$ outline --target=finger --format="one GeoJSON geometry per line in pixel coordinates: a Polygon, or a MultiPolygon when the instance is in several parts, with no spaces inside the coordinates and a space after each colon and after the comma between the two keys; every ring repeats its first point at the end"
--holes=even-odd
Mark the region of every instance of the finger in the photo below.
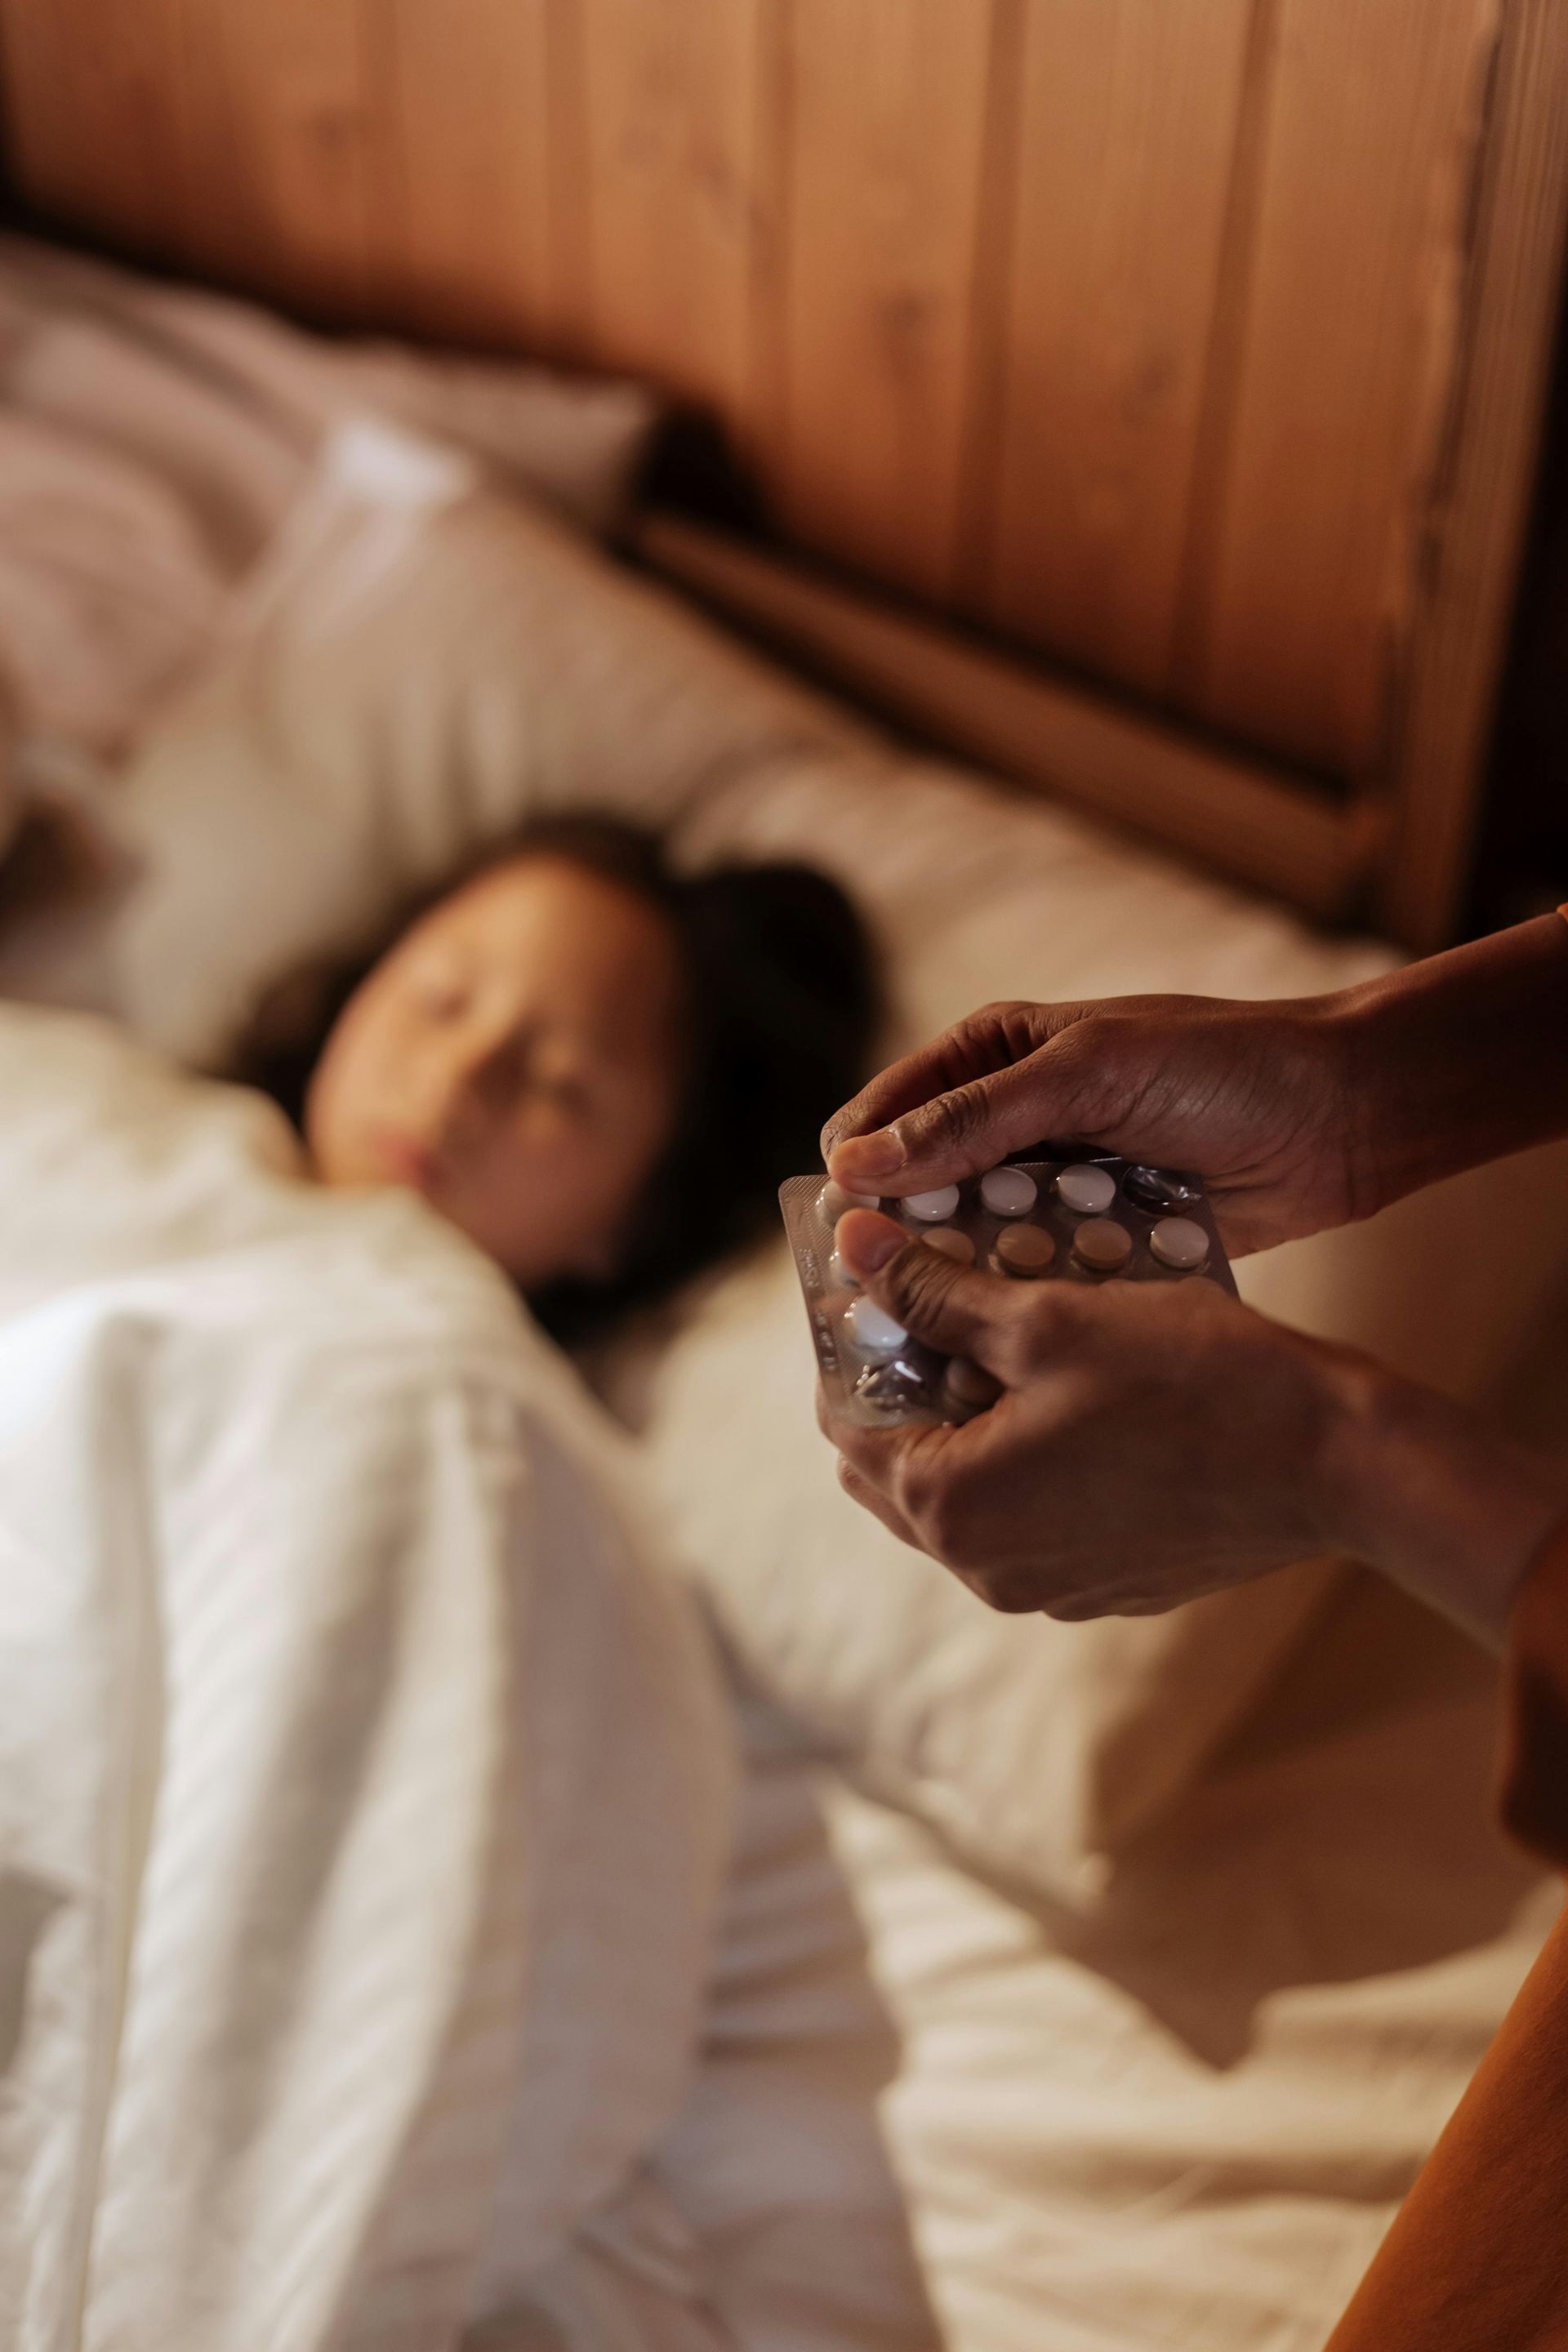
{"type": "Polygon", "coordinates": [[[823,1434],[879,1493],[890,1496],[898,1478],[900,1454],[921,1435],[920,1424],[886,1428],[856,1420],[836,1404],[820,1379],[816,1394],[817,1423],[823,1434]]]}
{"type": "Polygon", "coordinates": [[[915,1427],[879,1431],[837,1412],[821,1381],[817,1387],[817,1420],[823,1433],[839,1449],[837,1470],[840,1485],[852,1499],[876,1517],[895,1538],[917,1549],[925,1549],[911,1522],[894,1496],[903,1474],[903,1456],[933,1433],[915,1427]]]}
{"type": "Polygon", "coordinates": [[[910,1237],[890,1218],[858,1209],[839,1219],[835,1241],[843,1265],[873,1300],[915,1337],[945,1354],[968,1358],[1005,1381],[1016,1349],[1012,1345],[1019,1318],[1020,1298],[1017,1287],[1004,1279],[961,1265],[942,1253],[910,1237]]]}
{"type": "Polygon", "coordinates": [[[916,1549],[923,1549],[913,1529],[892,1500],[862,1474],[847,1456],[840,1454],[837,1465],[839,1483],[847,1496],[877,1519],[900,1540],[916,1549]]]}
{"type": "Polygon", "coordinates": [[[852,1139],[879,1135],[903,1114],[1026,1057],[1057,1028],[1076,1016],[1079,1007],[1044,1006],[1026,1002],[999,1002],[983,1007],[879,1074],[822,1129],[821,1144],[825,1161],[852,1139]]]}
{"type": "Polygon", "coordinates": [[[972,1016],[882,1070],[825,1124],[820,1139],[825,1160],[848,1139],[868,1135],[883,1128],[900,1115],[994,1066],[994,1055],[986,1056],[984,1036],[985,1015],[972,1016]]]}
{"type": "Polygon", "coordinates": [[[962,1181],[1050,1136],[1089,1134],[1104,1097],[1104,1072],[1090,1070],[1068,1030],[1009,1064],[970,1077],[904,1109],[875,1131],[847,1137],[828,1154],[829,1173],[847,1189],[899,1197],[962,1181]]]}

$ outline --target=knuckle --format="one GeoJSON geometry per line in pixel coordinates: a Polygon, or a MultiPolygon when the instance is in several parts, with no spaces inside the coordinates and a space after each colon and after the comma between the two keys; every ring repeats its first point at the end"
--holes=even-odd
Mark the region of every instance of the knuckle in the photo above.
{"type": "Polygon", "coordinates": [[[992,1564],[976,1569],[968,1577],[973,1588],[992,1610],[1002,1614],[1038,1613],[1043,1608],[1036,1573],[1026,1566],[1008,1564],[992,1564]]]}
{"type": "Polygon", "coordinates": [[[984,1127],[986,1105],[983,1081],[970,1081],[934,1097],[919,1114],[918,1129],[921,1146],[944,1153],[963,1153],[984,1127]]]}
{"type": "Polygon", "coordinates": [[[1024,1386],[1059,1366],[1072,1345],[1076,1330],[1074,1306],[1066,1294],[1067,1285],[1042,1284],[1015,1304],[1002,1337],[1002,1376],[1009,1386],[1024,1386]]]}
{"type": "Polygon", "coordinates": [[[1032,1028],[1040,1017],[1042,1008],[1036,1001],[1028,999],[999,999],[989,1002],[975,1017],[976,1023],[993,1031],[999,1028],[1010,1032],[1023,1024],[1032,1028]]]}
{"type": "Polygon", "coordinates": [[[915,1524],[923,1524],[932,1495],[931,1466],[923,1449],[910,1446],[900,1454],[895,1465],[891,1481],[891,1498],[906,1517],[915,1524]]]}
{"type": "Polygon", "coordinates": [[[1041,1612],[1058,1622],[1077,1624],[1092,1622],[1103,1612],[1095,1597],[1077,1592],[1062,1594],[1036,1603],[1041,1612]]]}
{"type": "Polygon", "coordinates": [[[973,1015],[966,1026],[975,1032],[988,1032],[1006,1027],[1034,1009],[1027,1001],[998,999],[987,1002],[973,1015]]]}
{"type": "Polygon", "coordinates": [[[943,1482],[933,1488],[928,1498],[921,1521],[923,1535],[930,1549],[943,1560],[954,1566],[961,1564],[963,1547],[963,1513],[949,1484],[943,1482]]]}
{"type": "Polygon", "coordinates": [[[857,1096],[832,1115],[821,1129],[819,1139],[821,1153],[825,1162],[837,1145],[848,1137],[858,1133],[865,1123],[865,1097],[863,1093],[857,1096]]]}
{"type": "Polygon", "coordinates": [[[1039,1300],[1030,1298],[1011,1302],[998,1335],[996,1370],[1007,1387],[1017,1389],[1029,1383],[1039,1370],[1047,1352],[1043,1330],[1051,1318],[1039,1300]]]}
{"type": "Polygon", "coordinates": [[[944,1462],[941,1475],[932,1482],[923,1514],[923,1528],[931,1547],[944,1561],[962,1570],[974,1559],[979,1531],[976,1505],[984,1498],[977,1496],[973,1482],[944,1462]]]}
{"type": "Polygon", "coordinates": [[[942,1252],[926,1246],[922,1242],[912,1242],[890,1264],[884,1277],[886,1291],[898,1318],[911,1328],[931,1320],[939,1311],[962,1270],[942,1252]]]}
{"type": "Polygon", "coordinates": [[[946,1475],[938,1449],[929,1445],[914,1444],[904,1449],[897,1461],[891,1484],[891,1499],[905,1519],[920,1531],[922,1541],[934,1550],[940,1548],[940,1532],[949,1515],[945,1497],[946,1475]]]}

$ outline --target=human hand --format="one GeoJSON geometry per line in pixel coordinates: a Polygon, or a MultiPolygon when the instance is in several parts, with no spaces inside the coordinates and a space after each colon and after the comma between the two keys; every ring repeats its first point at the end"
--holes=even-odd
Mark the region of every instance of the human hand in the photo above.
{"type": "Polygon", "coordinates": [[[1201,1174],[1229,1255],[1235,1256],[1368,1214],[1420,1186],[1568,1133],[1568,924],[1553,914],[1331,995],[1261,1003],[1173,996],[1123,997],[1079,1004],[992,1004],[879,1076],[826,1124],[822,1142],[830,1174],[848,1191],[901,1197],[978,1173],[1026,1147],[1058,1138],[1201,1174]]]}
{"type": "Polygon", "coordinates": [[[880,1430],[823,1415],[847,1490],[904,1539],[941,1559],[993,1607],[1070,1618],[1158,1610],[1327,1548],[1309,1467],[1321,1453],[1331,1404],[1321,1365],[1330,1352],[1254,1315],[1214,1284],[1025,1283],[963,1268],[878,1214],[853,1211],[838,1223],[838,1253],[872,1297],[928,1345],[979,1365],[1000,1387],[994,1403],[964,1423],[880,1430]]]}
{"type": "Polygon", "coordinates": [[[1533,1552],[1568,1507],[1562,1479],[1458,1407],[1360,1357],[1273,1324],[1210,1283],[1021,1283],[962,1267],[880,1215],[856,1210],[838,1222],[839,1256],[873,1298],[921,1340],[992,1375],[996,1401],[963,1424],[868,1429],[818,1407],[847,1490],[902,1539],[939,1558],[994,1608],[1069,1619],[1158,1611],[1308,1556],[1344,1552],[1365,1559],[1486,1637],[1496,1636],[1533,1552]]]}
{"type": "Polygon", "coordinates": [[[900,1197],[978,1174],[1023,1149],[1055,1137],[1201,1174],[1227,1252],[1237,1256],[1367,1213],[1380,1203],[1372,1125],[1357,1097],[1352,994],[1348,995],[1260,1003],[1176,996],[1131,997],[1074,1004],[994,1003],[878,1076],[824,1128],[823,1149],[829,1173],[848,1191],[900,1197]]]}

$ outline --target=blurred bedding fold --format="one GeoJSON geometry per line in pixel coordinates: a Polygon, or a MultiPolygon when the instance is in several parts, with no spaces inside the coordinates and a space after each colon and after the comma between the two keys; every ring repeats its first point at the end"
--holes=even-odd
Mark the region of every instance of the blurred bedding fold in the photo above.
{"type": "MultiPolygon", "coordinates": [[[[488,1266],[406,1195],[337,1200],[297,1181],[266,1108],[184,1079],[94,1024],[12,1011],[0,1016],[0,2337],[16,2352],[251,2352],[439,2345],[498,2295],[572,2258],[576,2231],[614,2202],[686,2095],[729,1836],[733,1755],[718,1685],[694,1615],[636,1538],[614,1439],[488,1266]],[[504,2218],[502,2268],[486,2250],[504,2218]]],[[[659,2289],[671,2352],[712,2352],[691,2238],[687,2276],[659,2289]]]]}
{"type": "Polygon", "coordinates": [[[322,440],[348,415],[371,413],[435,435],[486,468],[536,493],[583,530],[602,534],[617,522],[659,413],[656,395],[631,382],[569,378],[539,367],[314,335],[235,298],[146,277],[19,236],[0,234],[0,852],[16,824],[27,785],[7,738],[58,740],[111,762],[125,754],[140,729],[221,640],[227,596],[260,555],[307,479],[322,440]]]}

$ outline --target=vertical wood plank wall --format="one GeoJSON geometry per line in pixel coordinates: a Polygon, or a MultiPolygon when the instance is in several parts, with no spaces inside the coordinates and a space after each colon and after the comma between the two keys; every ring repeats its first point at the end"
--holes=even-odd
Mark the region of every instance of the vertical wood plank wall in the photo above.
{"type": "Polygon", "coordinates": [[[637,370],[721,415],[795,541],[1328,777],[1361,782],[1384,773],[1462,334],[1473,184],[1503,0],[0,0],[0,54],[16,177],[38,204],[127,244],[318,312],[637,370]]]}

